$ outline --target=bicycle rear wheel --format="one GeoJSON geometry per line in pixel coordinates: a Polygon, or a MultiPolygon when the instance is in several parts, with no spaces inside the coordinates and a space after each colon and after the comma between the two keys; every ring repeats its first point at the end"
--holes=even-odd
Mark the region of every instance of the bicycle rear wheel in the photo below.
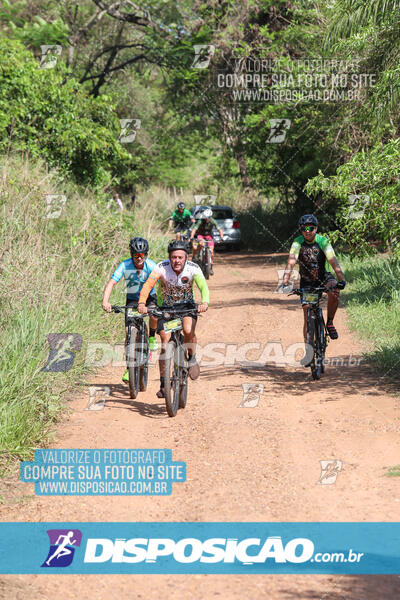
{"type": "Polygon", "coordinates": [[[135,327],[131,327],[131,330],[128,344],[126,347],[126,356],[127,366],[129,374],[129,379],[128,383],[130,395],[130,399],[136,399],[139,391],[139,367],[136,363],[135,350],[136,346],[136,342],[138,338],[138,333],[135,327]]]}
{"type": "Polygon", "coordinates": [[[180,387],[179,382],[179,372],[176,342],[174,340],[170,340],[167,345],[166,352],[166,356],[164,364],[164,380],[165,400],[167,412],[170,417],[176,416],[179,406],[179,391],[180,387]]]}

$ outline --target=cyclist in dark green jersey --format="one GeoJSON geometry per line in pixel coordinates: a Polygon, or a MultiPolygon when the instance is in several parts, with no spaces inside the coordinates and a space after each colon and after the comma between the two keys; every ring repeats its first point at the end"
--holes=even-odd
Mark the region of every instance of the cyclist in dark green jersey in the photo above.
{"type": "Polygon", "coordinates": [[[181,233],[187,231],[195,221],[190,211],[185,208],[185,203],[181,202],[177,204],[177,208],[172,214],[169,221],[169,231],[171,231],[174,226],[174,232],[177,234],[175,239],[180,240],[181,238],[181,233]]]}
{"type": "MultiPolygon", "coordinates": [[[[346,284],[343,273],[330,243],[327,238],[317,233],[318,221],[314,215],[307,214],[300,218],[299,225],[302,234],[294,239],[290,250],[288,262],[284,273],[282,291],[287,287],[291,272],[297,261],[299,261],[300,283],[300,288],[325,286],[328,290],[327,328],[330,339],[338,339],[338,334],[333,322],[339,300],[339,289],[343,289],[346,284]],[[337,276],[338,280],[326,270],[326,260],[331,265],[337,276]]],[[[303,334],[306,341],[306,325],[307,305],[303,305],[304,317],[304,323],[303,334]]]]}

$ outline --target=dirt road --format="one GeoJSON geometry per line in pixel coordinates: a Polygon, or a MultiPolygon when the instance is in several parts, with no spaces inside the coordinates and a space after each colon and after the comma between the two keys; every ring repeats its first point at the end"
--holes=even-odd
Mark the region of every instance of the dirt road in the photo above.
{"type": "MultiPolygon", "coordinates": [[[[400,502],[399,479],[385,477],[386,468],[400,462],[399,420],[396,400],[363,363],[357,363],[363,347],[348,330],[344,308],[339,310],[336,322],[340,338],[328,345],[327,356],[335,359],[320,382],[312,382],[309,369],[275,365],[229,364],[203,366],[200,380],[191,383],[187,408],[172,419],[167,417],[164,402],[154,396],[158,386],[158,370],[151,368],[148,391],[134,401],[129,400],[126,386],[121,383],[122,368],[106,368],[93,377],[70,402],[72,412],[60,426],[54,448],[171,448],[174,460],[187,461],[188,476],[186,484],[174,484],[172,497],[34,497],[10,504],[1,513],[4,521],[398,521],[400,502]],[[87,387],[95,383],[110,386],[111,394],[102,412],[85,411],[89,396],[87,387]],[[334,485],[316,485],[321,473],[319,460],[342,460],[342,468],[334,485]],[[257,384],[265,386],[260,396],[243,404],[243,384],[257,384]]],[[[379,600],[400,597],[400,578],[392,576],[208,576],[204,575],[112,576],[2,576],[0,598],[42,600],[59,596],[61,583],[63,600],[85,596],[94,600],[120,598],[145,598],[149,600],[170,597],[180,599],[223,598],[270,599],[379,600]]],[[[292,344],[301,342],[302,312],[296,297],[287,297],[276,293],[277,271],[284,261],[283,256],[232,254],[217,255],[215,274],[210,283],[211,307],[205,317],[198,320],[198,332],[200,343],[224,342],[239,346],[253,342],[282,342],[283,352],[292,344]]],[[[32,484],[19,484],[17,494],[32,494],[32,484]]],[[[248,351],[247,361],[255,361],[262,351],[248,351]]]]}

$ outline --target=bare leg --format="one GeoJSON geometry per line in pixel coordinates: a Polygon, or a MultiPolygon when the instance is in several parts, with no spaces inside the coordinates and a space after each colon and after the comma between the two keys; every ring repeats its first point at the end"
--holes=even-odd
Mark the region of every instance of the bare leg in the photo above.
{"type": "Polygon", "coordinates": [[[307,340],[307,306],[305,305],[304,304],[303,309],[304,322],[303,327],[303,334],[304,342],[308,341],[307,340]]]}
{"type": "Polygon", "coordinates": [[[195,330],[196,322],[195,320],[188,316],[187,317],[183,317],[182,322],[183,324],[184,342],[190,356],[194,355],[196,350],[197,338],[195,334],[195,330]]]}
{"type": "Polygon", "coordinates": [[[339,292],[340,291],[337,290],[333,291],[329,291],[328,294],[328,299],[327,316],[328,320],[333,320],[335,316],[338,307],[339,299],[339,292]]]}

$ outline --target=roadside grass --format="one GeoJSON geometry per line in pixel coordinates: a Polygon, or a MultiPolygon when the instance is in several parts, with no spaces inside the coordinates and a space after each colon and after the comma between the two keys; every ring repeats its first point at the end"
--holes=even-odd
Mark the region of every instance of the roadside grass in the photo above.
{"type": "Polygon", "coordinates": [[[390,467],[386,475],[389,477],[395,477],[400,476],[400,465],[395,465],[397,466],[390,467]]]}
{"type": "MultiPolygon", "coordinates": [[[[151,244],[151,258],[158,260],[165,257],[167,238],[159,231],[157,219],[147,219],[148,205],[159,200],[149,192],[145,202],[139,201],[132,215],[106,211],[106,196],[98,195],[61,180],[56,172],[49,172],[43,164],[15,156],[2,158],[0,162],[0,277],[2,281],[0,300],[0,471],[4,473],[16,460],[30,458],[35,447],[45,447],[50,441],[57,421],[68,408],[65,394],[83,383],[89,371],[84,361],[88,342],[116,343],[123,340],[123,322],[117,315],[106,315],[101,307],[102,294],[106,281],[119,263],[129,257],[128,240],[136,235],[147,236],[151,244]],[[68,372],[42,372],[50,351],[47,339],[49,333],[76,333],[82,337],[82,348],[76,352],[73,366],[68,372]],[[66,194],[67,200],[58,218],[46,218],[46,194],[66,194]]],[[[112,303],[124,303],[124,285],[121,281],[111,298],[112,303]]]]}
{"type": "MultiPolygon", "coordinates": [[[[340,262],[345,274],[346,279],[349,283],[343,293],[351,328],[364,340],[368,343],[368,348],[364,355],[367,361],[372,364],[380,378],[385,376],[395,382],[400,381],[400,264],[392,258],[376,255],[365,259],[340,257],[340,262]]],[[[400,477],[400,464],[387,469],[386,477],[400,477]]]]}
{"type": "Polygon", "coordinates": [[[381,256],[374,256],[365,259],[341,257],[340,261],[349,284],[343,294],[351,327],[364,340],[368,343],[368,348],[365,354],[366,359],[379,371],[380,377],[385,376],[395,380],[400,380],[400,264],[393,259],[381,256]]]}

